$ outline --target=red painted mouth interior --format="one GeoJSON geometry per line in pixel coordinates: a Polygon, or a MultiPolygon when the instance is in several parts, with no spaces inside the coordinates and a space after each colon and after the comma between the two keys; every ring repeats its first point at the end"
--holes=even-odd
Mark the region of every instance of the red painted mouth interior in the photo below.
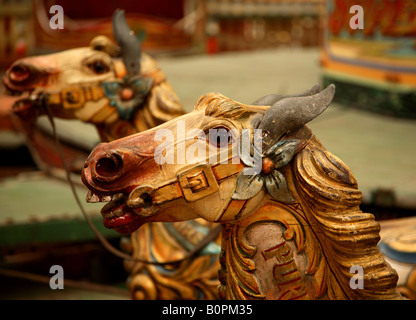
{"type": "Polygon", "coordinates": [[[13,112],[17,113],[25,111],[31,108],[32,108],[32,101],[28,99],[22,99],[15,102],[12,108],[13,110],[13,112]]]}
{"type": "Polygon", "coordinates": [[[135,220],[139,218],[135,213],[131,211],[128,211],[121,216],[120,217],[108,218],[103,217],[105,227],[107,228],[114,229],[129,224],[135,220]]]}
{"type": "Polygon", "coordinates": [[[103,223],[106,228],[113,229],[118,232],[122,234],[128,234],[136,230],[140,226],[139,221],[139,216],[134,212],[129,209],[125,203],[125,199],[124,196],[113,196],[113,200],[109,202],[101,209],[101,213],[103,217],[103,223]]]}

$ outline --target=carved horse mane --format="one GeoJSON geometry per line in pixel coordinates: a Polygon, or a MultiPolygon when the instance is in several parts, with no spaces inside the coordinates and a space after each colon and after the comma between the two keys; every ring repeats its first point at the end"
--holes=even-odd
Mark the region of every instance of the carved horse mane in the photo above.
{"type": "Polygon", "coordinates": [[[362,196],[358,189],[356,180],[343,162],[322,147],[318,140],[314,139],[296,158],[294,162],[294,169],[297,180],[297,189],[305,202],[304,208],[306,216],[316,228],[315,232],[325,252],[331,252],[334,266],[332,268],[335,278],[342,279],[338,282],[343,285],[342,290],[348,298],[372,299],[382,296],[387,300],[398,296],[395,287],[397,280],[397,275],[391,267],[387,264],[377,246],[380,239],[379,233],[380,229],[372,214],[362,212],[359,208],[362,196]],[[347,285],[351,276],[351,266],[359,266],[363,268],[365,287],[358,292],[347,285]]]}
{"type": "MultiPolygon", "coordinates": [[[[126,201],[123,207],[130,219],[131,231],[150,221],[180,221],[199,217],[222,224],[222,245],[219,295],[223,298],[234,299],[401,299],[396,287],[397,274],[385,260],[377,247],[379,239],[379,226],[373,215],[360,211],[361,195],[354,177],[346,165],[334,155],[327,151],[305,123],[313,119],[326,109],[333,97],[335,87],[331,86],[321,92],[315,87],[305,93],[291,98],[271,95],[258,100],[252,105],[244,105],[216,93],[205,95],[199,99],[193,112],[153,129],[134,136],[98,146],[88,158],[83,174],[83,182],[92,192],[110,194],[123,191],[126,201]],[[153,167],[152,156],[160,145],[153,140],[156,130],[168,128],[173,131],[178,121],[183,121],[193,128],[209,128],[211,123],[223,127],[262,128],[262,165],[260,173],[244,174],[244,170],[253,165],[240,153],[240,163],[219,163],[189,167],[190,163],[157,165],[157,172],[153,167]],[[123,171],[107,172],[107,182],[94,170],[103,160],[107,161],[116,155],[122,160],[123,171]],[[207,187],[204,196],[195,198],[190,197],[183,182],[184,178],[196,188],[206,178],[207,187]],[[361,279],[363,285],[358,288],[351,284],[354,279],[361,279]],[[148,199],[147,205],[137,199],[144,196],[148,199]],[[362,271],[360,275],[355,274],[355,267],[362,271]],[[198,180],[202,173],[205,178],[198,180]]],[[[255,135],[250,137],[251,145],[256,141],[255,135]]],[[[205,143],[212,144],[210,137],[205,143]]]]}

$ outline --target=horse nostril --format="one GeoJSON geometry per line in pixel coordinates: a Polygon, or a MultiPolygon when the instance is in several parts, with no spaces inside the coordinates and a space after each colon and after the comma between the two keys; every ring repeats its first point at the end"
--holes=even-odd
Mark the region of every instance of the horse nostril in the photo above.
{"type": "Polygon", "coordinates": [[[122,158],[118,155],[113,153],[113,154],[106,155],[99,159],[96,163],[95,168],[95,172],[94,177],[98,180],[105,182],[111,181],[119,177],[121,173],[123,166],[122,158]]]}
{"type": "Polygon", "coordinates": [[[106,177],[110,177],[114,175],[114,173],[117,173],[118,171],[119,166],[113,159],[109,158],[103,158],[98,161],[96,166],[96,170],[98,174],[106,177]]]}
{"type": "Polygon", "coordinates": [[[11,68],[9,76],[10,80],[14,81],[15,82],[21,82],[27,79],[30,75],[31,74],[30,67],[25,64],[24,64],[21,63],[16,65],[11,68]]]}

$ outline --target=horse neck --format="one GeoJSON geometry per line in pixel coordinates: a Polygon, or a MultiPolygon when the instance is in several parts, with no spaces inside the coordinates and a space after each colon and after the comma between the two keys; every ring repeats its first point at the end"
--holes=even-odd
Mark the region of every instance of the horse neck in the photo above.
{"type": "Polygon", "coordinates": [[[223,297],[229,299],[308,299],[327,298],[325,287],[326,282],[322,277],[328,271],[322,258],[322,250],[310,227],[300,204],[284,204],[270,200],[264,203],[259,209],[248,217],[235,224],[223,224],[223,253],[220,260],[223,272],[221,277],[223,297]]]}
{"type": "Polygon", "coordinates": [[[105,141],[107,142],[122,138],[130,135],[150,129],[159,124],[158,120],[151,116],[148,110],[148,106],[146,103],[141,109],[137,110],[132,119],[128,121],[120,118],[108,122],[106,121],[94,124],[100,136],[101,141],[105,141]],[[146,117],[143,115],[146,114],[146,117]]]}
{"type": "Polygon", "coordinates": [[[222,297],[233,299],[393,299],[401,298],[396,289],[397,274],[384,259],[377,247],[379,239],[379,225],[371,214],[362,212],[359,208],[361,193],[351,172],[342,162],[323,148],[319,141],[312,137],[311,142],[282,171],[287,180],[288,186],[297,202],[286,204],[266,198],[251,213],[235,223],[223,225],[223,252],[221,256],[222,272],[220,277],[222,284],[222,297]],[[351,269],[357,266],[362,268],[363,288],[351,286],[351,279],[357,274],[351,269]]]}

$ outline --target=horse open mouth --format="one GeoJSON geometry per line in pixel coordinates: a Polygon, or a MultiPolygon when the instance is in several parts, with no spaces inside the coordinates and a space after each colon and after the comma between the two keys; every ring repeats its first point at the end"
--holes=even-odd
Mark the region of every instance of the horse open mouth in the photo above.
{"type": "Polygon", "coordinates": [[[13,111],[13,113],[18,114],[24,118],[31,115],[35,113],[35,109],[39,103],[38,96],[33,94],[33,89],[24,91],[17,91],[5,86],[6,88],[5,94],[10,97],[8,104],[9,104],[9,109],[13,111]]]}
{"type": "Polygon", "coordinates": [[[136,230],[144,223],[143,218],[140,213],[143,209],[139,208],[130,208],[127,204],[127,197],[122,193],[118,193],[111,196],[101,196],[94,194],[90,191],[89,191],[85,200],[90,203],[107,202],[101,210],[101,214],[103,217],[103,222],[105,227],[116,231],[122,234],[130,234],[136,230]]]}
{"type": "Polygon", "coordinates": [[[13,104],[12,108],[13,112],[18,113],[22,113],[27,111],[34,107],[34,100],[33,100],[29,98],[23,98],[18,100],[13,104]]]}

